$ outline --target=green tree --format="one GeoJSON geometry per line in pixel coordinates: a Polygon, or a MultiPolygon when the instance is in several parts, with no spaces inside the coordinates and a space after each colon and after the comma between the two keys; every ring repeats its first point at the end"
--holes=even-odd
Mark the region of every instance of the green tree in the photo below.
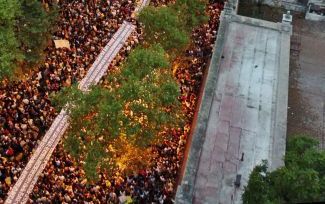
{"type": "Polygon", "coordinates": [[[165,7],[147,7],[139,15],[139,20],[144,26],[144,31],[145,42],[132,51],[120,69],[110,72],[105,83],[105,87],[93,86],[90,91],[84,94],[79,91],[76,86],[64,89],[53,96],[53,102],[60,108],[64,107],[67,101],[71,117],[71,124],[64,143],[65,148],[76,157],[85,158],[84,166],[86,175],[90,180],[97,180],[97,170],[108,173],[117,172],[128,173],[149,166],[154,156],[152,149],[153,145],[161,143],[162,139],[166,138],[168,130],[177,127],[185,117],[181,111],[180,103],[178,99],[180,94],[179,86],[173,76],[170,66],[170,61],[184,49],[190,43],[190,33],[194,27],[205,21],[205,1],[197,0],[182,0],[175,4],[165,7]]]}
{"type": "Polygon", "coordinates": [[[318,143],[309,137],[303,136],[300,135],[290,139],[287,145],[287,150],[285,158],[285,166],[272,172],[268,172],[268,167],[267,162],[264,161],[261,165],[256,166],[252,172],[247,186],[245,187],[245,191],[243,195],[243,201],[245,204],[258,203],[288,203],[306,202],[325,201],[325,189],[324,185],[325,181],[325,151],[317,149],[318,143]]]}
{"type": "Polygon", "coordinates": [[[272,200],[271,201],[270,195],[273,195],[272,188],[270,188],[270,186],[271,182],[269,173],[270,174],[267,170],[268,168],[268,164],[266,160],[264,160],[261,165],[256,166],[252,172],[250,176],[248,184],[245,188],[245,192],[243,195],[243,203],[245,204],[260,203],[277,203],[272,200]]]}
{"type": "Polygon", "coordinates": [[[11,1],[5,0],[0,0],[0,15],[1,25],[6,24],[4,23],[12,24],[16,17],[17,16],[19,15],[21,10],[20,9],[20,1],[18,0],[9,0],[11,1]]]}
{"type": "Polygon", "coordinates": [[[56,17],[57,13],[56,7],[53,7],[50,12],[46,12],[42,5],[40,1],[36,0],[22,0],[21,3],[21,15],[18,17],[16,27],[16,35],[18,40],[20,44],[20,48],[24,55],[24,60],[28,63],[34,63],[38,61],[43,51],[47,44],[47,40],[49,36],[53,23],[56,17]]]}
{"type": "MultiPolygon", "coordinates": [[[[124,69],[122,69],[122,71],[121,76],[125,78],[126,79],[128,79],[132,77],[136,77],[136,79],[142,79],[153,71],[158,68],[165,68],[169,66],[169,62],[166,58],[166,54],[163,48],[157,44],[153,44],[149,49],[140,46],[134,49],[126,64],[124,69]]],[[[115,78],[119,76],[113,75],[114,79],[115,78]]]]}
{"type": "Polygon", "coordinates": [[[313,169],[309,168],[301,168],[288,166],[290,167],[282,168],[272,173],[271,178],[273,182],[273,188],[276,193],[276,195],[280,197],[283,203],[291,203],[304,202],[319,201],[321,193],[320,190],[320,178],[318,172],[313,169]]]}
{"type": "Polygon", "coordinates": [[[150,43],[155,42],[161,44],[165,50],[180,50],[184,48],[189,42],[189,36],[184,29],[184,26],[176,11],[171,7],[152,7],[150,6],[142,10],[139,16],[139,20],[143,23],[145,30],[145,35],[146,41],[150,43]]]}
{"type": "Polygon", "coordinates": [[[19,43],[16,38],[14,31],[13,26],[9,24],[3,24],[0,28],[0,79],[4,77],[11,77],[13,74],[15,66],[15,62],[20,61],[23,59],[23,55],[20,50],[19,47],[19,43]]]}
{"type": "MultiPolygon", "coordinates": [[[[138,154],[139,158],[145,157],[152,145],[158,143],[161,139],[161,132],[167,128],[173,127],[182,121],[182,116],[178,99],[179,93],[179,87],[172,74],[169,68],[169,63],[165,53],[161,46],[155,45],[146,48],[139,47],[132,51],[127,61],[123,66],[120,72],[114,73],[108,77],[108,82],[112,88],[105,88],[97,86],[92,87],[88,93],[83,94],[75,85],[64,89],[53,96],[53,103],[59,108],[63,108],[68,100],[69,102],[68,108],[71,118],[71,126],[64,144],[67,150],[71,152],[73,156],[85,155],[87,161],[86,164],[92,166],[95,162],[97,167],[105,170],[119,166],[123,166],[120,158],[125,158],[120,154],[114,154],[107,150],[109,146],[116,152],[116,147],[127,140],[130,146],[124,151],[126,152],[131,149],[138,154]],[[88,158],[92,150],[92,146],[87,144],[96,141],[102,149],[106,149],[107,155],[101,154],[88,158]],[[109,167],[104,161],[109,162],[109,167]]],[[[134,158],[132,163],[125,171],[136,170],[133,168],[144,166],[134,158]]],[[[87,166],[86,173],[89,179],[94,179],[94,172],[87,174],[97,168],[87,166]]],[[[148,158],[142,162],[147,163],[148,158]]],[[[125,162],[127,159],[121,159],[125,162]]],[[[128,157],[132,157],[130,153],[128,157]]]]}
{"type": "Polygon", "coordinates": [[[36,0],[24,0],[20,1],[16,0],[6,1],[8,0],[0,0],[0,79],[6,77],[12,77],[19,65],[18,63],[25,62],[28,64],[37,62],[40,58],[40,55],[46,45],[46,40],[52,24],[56,16],[56,9],[52,8],[51,12],[46,12],[40,2],[36,0]]]}
{"type": "Polygon", "coordinates": [[[194,28],[199,25],[208,21],[208,18],[205,12],[206,8],[207,1],[205,0],[178,0],[174,6],[173,4],[174,10],[175,10],[179,13],[178,14],[184,23],[184,28],[190,32],[194,28]]]}
{"type": "Polygon", "coordinates": [[[175,4],[171,4],[167,7],[154,7],[150,6],[143,9],[139,15],[139,21],[144,24],[145,34],[145,38],[147,42],[151,43],[153,42],[161,44],[163,48],[171,54],[176,54],[183,50],[189,44],[190,40],[190,36],[192,29],[208,20],[205,10],[207,1],[203,0],[178,0],[175,4]]]}
{"type": "Polygon", "coordinates": [[[19,43],[16,37],[15,29],[16,19],[21,13],[20,2],[17,0],[8,1],[4,0],[0,0],[0,79],[5,76],[11,76],[14,65],[13,65],[15,60],[22,60],[23,56],[19,49],[19,43]]]}

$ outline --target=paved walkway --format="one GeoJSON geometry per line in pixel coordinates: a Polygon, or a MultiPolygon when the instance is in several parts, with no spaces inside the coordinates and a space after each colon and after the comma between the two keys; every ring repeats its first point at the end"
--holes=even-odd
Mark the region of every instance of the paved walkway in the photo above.
{"type": "Polygon", "coordinates": [[[185,174],[177,193],[177,203],[218,204],[225,204],[242,203],[241,196],[252,169],[264,159],[268,160],[272,169],[283,165],[283,157],[285,153],[286,137],[286,126],[288,87],[290,40],[290,25],[278,24],[236,15],[227,15],[223,13],[217,41],[209,71],[197,122],[192,141],[190,153],[187,161],[185,174]],[[239,175],[238,186],[234,184],[239,175]]]}
{"type": "Polygon", "coordinates": [[[95,61],[85,77],[83,78],[79,84],[79,89],[85,91],[89,89],[91,85],[97,84],[100,80],[107,70],[109,65],[111,62],[115,57],[135,28],[135,26],[127,22],[124,22],[119,29],[113,36],[112,38],[99,55],[95,61]]]}
{"type": "MultiPolygon", "coordinates": [[[[14,203],[21,204],[26,203],[32,190],[40,175],[44,169],[58,143],[64,134],[69,124],[68,117],[66,110],[62,110],[55,120],[35,151],[19,178],[9,193],[5,204],[14,203]]],[[[85,77],[80,81],[79,88],[84,91],[88,89],[91,85],[97,84],[107,70],[111,62],[121,49],[128,38],[135,29],[135,26],[128,22],[124,22],[112,38],[99,55],[85,77]]]]}
{"type": "Polygon", "coordinates": [[[138,12],[142,10],[145,6],[149,5],[150,1],[151,0],[140,0],[138,4],[139,5],[135,10],[135,12],[138,12]]]}

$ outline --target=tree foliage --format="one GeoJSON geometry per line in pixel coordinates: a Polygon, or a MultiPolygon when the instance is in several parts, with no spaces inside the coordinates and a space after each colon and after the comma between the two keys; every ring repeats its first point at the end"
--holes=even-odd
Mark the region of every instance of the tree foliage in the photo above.
{"type": "Polygon", "coordinates": [[[0,19],[2,24],[6,23],[10,23],[10,24],[14,23],[12,21],[16,19],[16,16],[20,15],[21,10],[20,7],[20,1],[18,0],[13,0],[9,1],[5,0],[1,0],[0,3],[0,19]]]}
{"type": "Polygon", "coordinates": [[[121,74],[122,76],[123,77],[127,79],[132,77],[136,77],[138,79],[142,79],[153,71],[158,68],[166,68],[169,66],[169,62],[166,58],[165,52],[163,48],[157,44],[153,44],[150,49],[147,49],[143,47],[139,47],[135,48],[134,52],[132,52],[125,66],[125,69],[123,69],[121,74]]]}
{"type": "Polygon", "coordinates": [[[46,44],[47,35],[56,16],[56,9],[54,8],[49,12],[45,11],[41,3],[36,0],[21,0],[23,1],[14,0],[8,1],[4,0],[0,0],[0,79],[6,77],[12,77],[17,67],[19,62],[27,62],[28,64],[37,62],[40,58],[41,52],[45,48],[46,44]]]}
{"type": "Polygon", "coordinates": [[[177,3],[169,6],[156,8],[152,7],[145,8],[139,15],[139,19],[145,27],[145,42],[133,50],[121,68],[109,74],[104,87],[94,86],[85,95],[74,86],[64,89],[53,96],[53,103],[59,108],[64,107],[67,100],[71,118],[71,125],[64,143],[65,148],[74,156],[84,158],[84,167],[86,175],[90,180],[96,180],[98,170],[108,173],[116,172],[129,173],[149,166],[154,156],[152,146],[161,142],[167,131],[181,124],[184,116],[181,112],[180,103],[178,99],[180,94],[180,88],[173,76],[170,66],[172,58],[176,54],[184,49],[189,43],[191,29],[204,21],[205,17],[204,11],[205,7],[204,1],[196,0],[182,0],[177,3]],[[95,154],[97,148],[99,152],[95,154]]]}
{"type": "Polygon", "coordinates": [[[288,203],[308,202],[325,201],[325,151],[317,149],[317,142],[310,138],[303,136],[298,136],[288,140],[287,150],[285,158],[285,166],[272,172],[268,172],[268,165],[266,161],[263,161],[261,165],[256,166],[252,172],[247,186],[245,187],[245,191],[243,195],[243,202],[247,204],[256,203],[270,203],[274,204],[281,203],[288,203]]]}
{"type": "MultiPolygon", "coordinates": [[[[80,156],[84,154],[86,159],[85,165],[93,164],[95,161],[98,168],[110,169],[118,167],[120,169],[123,167],[125,171],[132,171],[143,166],[148,163],[148,149],[161,140],[160,133],[167,128],[174,127],[177,123],[181,121],[180,105],[178,100],[179,92],[179,88],[169,68],[169,63],[165,53],[161,46],[155,45],[145,48],[139,47],[132,51],[127,61],[120,71],[109,76],[108,80],[110,88],[95,86],[88,93],[84,94],[74,85],[70,87],[65,88],[53,96],[53,104],[62,109],[69,100],[68,108],[71,118],[71,127],[65,143],[65,148],[75,156],[80,156]],[[111,149],[111,152],[118,152],[121,148],[121,143],[123,144],[127,141],[129,146],[125,145],[124,152],[126,153],[131,150],[138,155],[134,157],[129,156],[128,168],[125,168],[125,155],[120,154],[101,154],[94,157],[90,156],[92,145],[87,145],[95,140],[104,149],[111,149]],[[144,160],[135,158],[147,158],[144,160]]],[[[94,167],[87,166],[85,172],[91,180],[95,178],[93,172],[88,174],[94,167]]]]}
{"type": "Polygon", "coordinates": [[[191,28],[192,29],[197,26],[208,21],[208,17],[207,17],[205,12],[207,1],[205,0],[177,0],[175,6],[174,4],[174,8],[178,13],[184,24],[184,28],[191,32],[191,28]]]}
{"type": "Polygon", "coordinates": [[[145,30],[145,37],[148,42],[153,42],[160,43],[166,51],[180,51],[185,48],[188,44],[190,39],[190,34],[193,28],[199,25],[204,22],[208,19],[205,13],[206,2],[202,0],[181,0],[172,5],[165,7],[148,7],[144,9],[139,15],[139,19],[141,23],[143,23],[145,30]]]}
{"type": "Polygon", "coordinates": [[[38,61],[43,50],[46,47],[47,43],[46,41],[53,22],[56,17],[56,8],[54,7],[51,12],[46,12],[43,7],[40,1],[34,0],[22,0],[21,3],[21,16],[18,20],[19,24],[17,26],[17,39],[20,45],[20,49],[23,53],[24,59],[27,63],[34,63],[38,61]]]}
{"type": "Polygon", "coordinates": [[[159,8],[149,6],[142,11],[139,16],[139,20],[144,24],[145,30],[145,37],[148,42],[157,42],[161,44],[165,50],[171,50],[176,48],[181,49],[185,47],[189,42],[189,38],[183,27],[181,20],[177,14],[177,12],[171,7],[157,7],[159,8]]]}
{"type": "Polygon", "coordinates": [[[0,26],[0,78],[12,76],[15,66],[16,66],[14,62],[23,60],[23,56],[19,48],[19,44],[16,38],[13,26],[8,24],[3,24],[5,25],[0,26]]]}

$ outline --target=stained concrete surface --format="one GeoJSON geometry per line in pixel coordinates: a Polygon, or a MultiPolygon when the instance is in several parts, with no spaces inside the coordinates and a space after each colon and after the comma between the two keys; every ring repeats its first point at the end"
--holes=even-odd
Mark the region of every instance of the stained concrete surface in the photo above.
{"type": "Polygon", "coordinates": [[[235,23],[231,23],[229,27],[228,34],[224,51],[224,58],[221,63],[214,97],[202,152],[195,187],[194,203],[225,203],[240,202],[241,198],[241,193],[236,193],[237,190],[234,185],[234,181],[237,173],[242,175],[242,185],[246,184],[249,176],[250,170],[264,159],[271,160],[272,157],[270,152],[272,148],[273,120],[272,113],[276,98],[274,96],[276,89],[279,59],[279,49],[280,33],[277,31],[254,26],[246,25],[235,23]],[[244,154],[244,161],[240,161],[242,153],[244,154]]]}
{"type": "Polygon", "coordinates": [[[303,134],[307,134],[317,139],[320,143],[320,147],[324,149],[325,147],[325,83],[325,22],[306,21],[302,16],[294,16],[290,63],[290,79],[289,98],[288,121],[288,135],[303,134]]]}
{"type": "Polygon", "coordinates": [[[283,157],[285,152],[286,136],[289,65],[290,37],[291,25],[275,23],[234,15],[224,16],[218,36],[217,43],[209,70],[199,114],[197,125],[193,138],[184,176],[177,193],[177,203],[219,204],[242,203],[241,198],[244,187],[248,181],[249,175],[253,168],[263,160],[267,159],[273,169],[283,165],[283,157]],[[234,185],[237,174],[241,174],[240,187],[234,185]]]}

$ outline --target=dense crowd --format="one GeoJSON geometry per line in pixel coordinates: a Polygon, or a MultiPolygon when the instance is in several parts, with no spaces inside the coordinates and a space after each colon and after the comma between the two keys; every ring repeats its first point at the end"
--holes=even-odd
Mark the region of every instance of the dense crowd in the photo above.
{"type": "MultiPolygon", "coordinates": [[[[132,15],[135,8],[135,1],[131,0],[94,1],[74,0],[59,0],[55,1],[47,0],[42,0],[46,8],[51,8],[53,2],[57,2],[60,10],[60,17],[57,23],[57,30],[53,35],[53,40],[62,39],[68,40],[70,44],[70,48],[62,48],[56,49],[54,45],[50,45],[45,49],[46,56],[44,62],[37,70],[27,76],[27,80],[15,81],[16,82],[1,81],[0,88],[0,203],[2,203],[11,185],[16,181],[38,143],[40,139],[51,124],[57,113],[49,101],[49,95],[53,92],[57,91],[62,87],[69,86],[84,77],[87,71],[101,50],[108,42],[124,20],[137,24],[132,15]]],[[[132,45],[137,39],[137,35],[133,35],[133,39],[128,42],[122,53],[127,49],[130,50],[132,45]]],[[[123,56],[120,55],[112,64],[122,60],[123,56]]]]}
{"type": "MultiPolygon", "coordinates": [[[[65,86],[69,86],[84,77],[87,71],[101,50],[107,43],[123,21],[127,20],[134,23],[138,28],[109,67],[112,68],[116,67],[127,57],[128,53],[141,39],[141,28],[133,18],[132,13],[135,7],[135,1],[115,0],[108,1],[58,0],[58,4],[61,9],[58,25],[58,31],[54,33],[53,39],[69,39],[71,49],[63,48],[56,49],[52,44],[44,51],[47,53],[45,61],[27,80],[14,82],[2,81],[0,87],[0,204],[5,198],[10,186],[17,180],[37,144],[56,116],[56,111],[50,104],[49,95],[65,86]]],[[[40,177],[30,197],[30,203],[78,203],[82,201],[97,203],[124,203],[132,200],[141,203],[171,203],[175,193],[175,183],[182,160],[185,143],[190,130],[190,124],[194,114],[200,85],[215,39],[222,4],[215,0],[210,0],[209,6],[207,10],[210,17],[209,22],[193,31],[194,42],[192,48],[186,51],[187,57],[179,63],[175,74],[181,86],[182,95],[180,99],[189,118],[184,128],[171,131],[172,139],[167,140],[155,149],[159,154],[152,168],[143,170],[129,177],[118,176],[115,180],[110,179],[104,174],[100,174],[99,182],[89,185],[85,178],[83,170],[71,156],[65,152],[61,143],[57,147],[43,173],[40,177]]],[[[152,0],[151,3],[155,6],[174,2],[174,0],[152,0]]],[[[51,6],[51,1],[43,0],[46,5],[51,6]]]]}
{"type": "Polygon", "coordinates": [[[223,4],[216,0],[211,0],[208,9],[208,13],[210,18],[208,23],[201,26],[193,31],[192,37],[194,44],[192,48],[186,51],[186,56],[184,59],[180,59],[179,64],[180,64],[176,71],[176,76],[181,85],[181,94],[182,92],[181,100],[185,112],[190,120],[193,118],[196,106],[197,98],[202,81],[202,77],[211,57],[212,51],[216,38],[219,22],[220,13],[222,9],[223,4]]]}
{"type": "MultiPolygon", "coordinates": [[[[188,122],[184,127],[171,131],[172,139],[166,139],[163,144],[155,147],[159,155],[156,159],[152,168],[142,170],[130,176],[117,175],[115,179],[110,179],[104,174],[99,174],[99,181],[89,185],[86,180],[84,170],[76,163],[81,163],[84,161],[76,161],[68,154],[64,151],[62,143],[59,144],[33,190],[30,196],[31,202],[36,203],[76,203],[83,201],[90,203],[131,203],[132,201],[138,203],[173,203],[176,187],[176,182],[183,156],[186,139],[190,131],[190,126],[196,107],[197,98],[203,75],[212,51],[213,44],[216,38],[216,33],[222,4],[211,1],[207,10],[210,17],[209,22],[193,31],[193,45],[190,49],[186,51],[187,59],[180,61],[175,74],[181,86],[181,91],[182,95],[180,99],[183,105],[184,110],[189,117],[188,122]]],[[[156,0],[152,2],[155,6],[170,2],[156,0]]],[[[122,57],[117,59],[117,63],[124,59],[122,57]]]]}

